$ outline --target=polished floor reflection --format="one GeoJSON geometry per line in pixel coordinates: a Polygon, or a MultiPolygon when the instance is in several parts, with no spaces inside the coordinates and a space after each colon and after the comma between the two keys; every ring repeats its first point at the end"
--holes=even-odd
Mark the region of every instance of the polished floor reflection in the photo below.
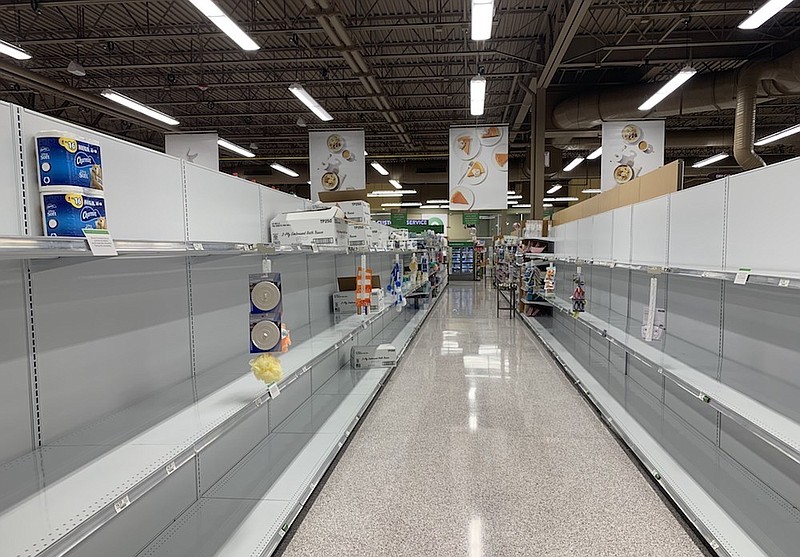
{"type": "Polygon", "coordinates": [[[339,462],[283,553],[284,557],[337,556],[593,556],[699,556],[704,555],[598,419],[522,324],[506,317],[495,318],[495,292],[481,284],[451,283],[339,462]]]}

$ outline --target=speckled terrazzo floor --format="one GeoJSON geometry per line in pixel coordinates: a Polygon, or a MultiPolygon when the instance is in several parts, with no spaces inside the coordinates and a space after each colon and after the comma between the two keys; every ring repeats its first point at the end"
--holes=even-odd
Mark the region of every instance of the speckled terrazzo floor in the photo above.
{"type": "Polygon", "coordinates": [[[495,319],[494,292],[480,284],[452,283],[361,426],[292,538],[282,549],[284,557],[343,556],[556,556],[573,557],[636,556],[692,557],[705,555],[636,468],[621,448],[520,322],[506,318],[495,319]]]}

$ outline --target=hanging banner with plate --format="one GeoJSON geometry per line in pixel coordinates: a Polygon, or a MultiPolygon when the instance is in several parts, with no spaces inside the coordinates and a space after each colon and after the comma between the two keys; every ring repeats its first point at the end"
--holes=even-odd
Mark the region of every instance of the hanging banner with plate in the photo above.
{"type": "Polygon", "coordinates": [[[605,191],[629,182],[664,165],[665,122],[661,120],[636,120],[629,121],[603,122],[602,128],[601,189],[605,191]]]}
{"type": "Polygon", "coordinates": [[[449,134],[449,198],[451,211],[489,210],[507,210],[508,172],[509,155],[508,140],[508,126],[452,127],[449,134]]]}
{"type": "Polygon", "coordinates": [[[312,201],[319,201],[319,192],[324,191],[328,192],[350,190],[364,190],[366,184],[365,151],[365,135],[363,130],[336,130],[338,131],[309,132],[309,158],[312,201]]]}

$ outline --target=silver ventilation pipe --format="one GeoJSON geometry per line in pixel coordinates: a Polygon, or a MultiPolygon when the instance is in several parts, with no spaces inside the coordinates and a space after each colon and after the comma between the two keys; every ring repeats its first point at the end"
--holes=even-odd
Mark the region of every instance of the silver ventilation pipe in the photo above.
{"type": "Polygon", "coordinates": [[[616,87],[600,91],[581,94],[561,102],[553,110],[553,122],[560,129],[582,129],[597,126],[606,120],[646,117],[656,118],[736,108],[734,136],[734,154],[738,163],[745,169],[754,168],[765,165],[753,150],[755,112],[757,103],[781,96],[800,96],[800,48],[787,54],[776,60],[753,63],[739,69],[696,76],[677,92],[666,99],[650,112],[642,113],[632,103],[632,99],[643,99],[653,92],[653,85],[638,85],[630,87],[616,87]]]}

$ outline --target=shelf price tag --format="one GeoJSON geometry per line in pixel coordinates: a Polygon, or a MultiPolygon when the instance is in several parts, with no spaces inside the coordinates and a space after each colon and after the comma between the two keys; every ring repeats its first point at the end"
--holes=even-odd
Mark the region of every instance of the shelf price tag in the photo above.
{"type": "Polygon", "coordinates": [[[204,251],[204,247],[202,243],[196,242],[192,244],[193,248],[193,250],[198,251],[204,251]]]}
{"type": "Polygon", "coordinates": [[[779,282],[778,286],[781,287],[788,287],[790,283],[790,280],[788,279],[780,279],[779,282]]]}
{"type": "Polygon", "coordinates": [[[173,461],[168,464],[165,468],[167,475],[169,475],[176,471],[177,467],[175,461],[173,461]]]}
{"type": "Polygon", "coordinates": [[[736,274],[733,282],[738,285],[742,285],[746,284],[750,273],[750,269],[740,268],[736,274]]]}
{"type": "Polygon", "coordinates": [[[114,506],[116,513],[118,513],[125,509],[126,507],[130,505],[130,501],[129,496],[126,495],[120,500],[116,502],[114,506]]]}
{"type": "Polygon", "coordinates": [[[116,256],[118,253],[113,240],[108,230],[88,229],[84,229],[83,232],[93,256],[116,256]]]}
{"type": "Polygon", "coordinates": [[[269,387],[268,391],[270,395],[271,398],[277,398],[280,394],[281,392],[279,387],[277,383],[274,383],[269,387]]]}

